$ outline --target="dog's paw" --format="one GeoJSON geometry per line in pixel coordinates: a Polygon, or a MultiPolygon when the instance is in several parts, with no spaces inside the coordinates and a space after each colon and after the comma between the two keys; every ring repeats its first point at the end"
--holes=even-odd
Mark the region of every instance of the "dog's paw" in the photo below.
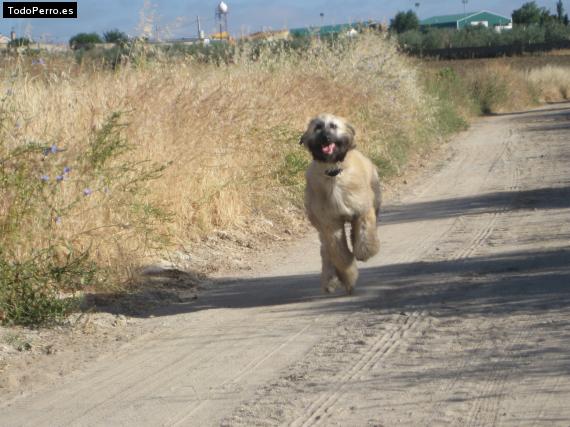
{"type": "Polygon", "coordinates": [[[373,252],[368,249],[370,248],[362,247],[356,247],[354,250],[354,255],[357,261],[363,261],[363,262],[368,260],[376,254],[376,252],[373,252]]]}
{"type": "Polygon", "coordinates": [[[378,253],[380,248],[380,244],[377,239],[373,239],[373,240],[365,242],[358,242],[355,246],[353,251],[355,258],[359,261],[366,261],[378,253]]]}
{"type": "Polygon", "coordinates": [[[335,292],[337,288],[341,286],[341,283],[337,277],[333,277],[326,281],[325,281],[321,284],[322,290],[325,293],[333,293],[335,292]]]}
{"type": "Polygon", "coordinates": [[[358,270],[355,262],[353,262],[349,268],[345,270],[337,270],[337,275],[340,282],[348,295],[352,294],[358,278],[358,270]]]}

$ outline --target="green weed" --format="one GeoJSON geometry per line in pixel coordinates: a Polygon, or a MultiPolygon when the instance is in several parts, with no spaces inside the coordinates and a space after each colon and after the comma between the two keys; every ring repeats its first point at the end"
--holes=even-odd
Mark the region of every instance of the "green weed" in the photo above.
{"type": "MultiPolygon", "coordinates": [[[[54,143],[24,142],[9,145],[4,138],[0,139],[0,188],[3,198],[0,203],[0,320],[7,324],[42,325],[58,322],[77,306],[77,297],[82,290],[99,286],[111,273],[117,279],[114,263],[109,264],[101,255],[110,249],[119,257],[131,243],[135,242],[138,252],[145,252],[156,247],[163,248],[167,243],[167,237],[156,229],[170,218],[168,211],[144,200],[146,182],[159,179],[166,166],[147,161],[132,161],[127,154],[135,148],[127,142],[123,132],[122,112],[114,112],[98,129],[94,129],[89,141],[70,150],[65,146],[54,143]]],[[[133,262],[129,256],[124,262],[133,262]]]]}

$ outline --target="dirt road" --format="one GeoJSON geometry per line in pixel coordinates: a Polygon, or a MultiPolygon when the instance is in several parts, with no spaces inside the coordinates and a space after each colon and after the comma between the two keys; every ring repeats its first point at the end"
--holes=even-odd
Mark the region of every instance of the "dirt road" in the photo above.
{"type": "Polygon", "coordinates": [[[0,403],[1,426],[197,426],[308,425],[369,426],[570,426],[570,104],[551,105],[533,112],[483,119],[449,145],[447,160],[418,177],[399,200],[390,200],[381,217],[382,252],[362,267],[355,296],[321,296],[318,282],[319,256],[315,235],[270,258],[271,267],[258,268],[249,279],[228,281],[205,291],[198,299],[171,306],[154,315],[156,330],[106,355],[48,389],[0,403]]]}

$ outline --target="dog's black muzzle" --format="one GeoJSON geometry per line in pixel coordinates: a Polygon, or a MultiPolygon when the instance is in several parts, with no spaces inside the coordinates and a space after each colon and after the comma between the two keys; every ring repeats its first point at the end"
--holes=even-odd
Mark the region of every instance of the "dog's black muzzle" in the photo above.
{"type": "Polygon", "coordinates": [[[320,132],[316,139],[318,143],[322,146],[326,146],[330,144],[335,142],[335,136],[327,132],[323,131],[324,132],[320,132]]]}

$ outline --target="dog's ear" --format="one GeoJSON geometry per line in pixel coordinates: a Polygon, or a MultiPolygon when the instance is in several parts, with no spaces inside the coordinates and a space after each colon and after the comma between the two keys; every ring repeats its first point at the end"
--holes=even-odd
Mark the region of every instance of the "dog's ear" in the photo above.
{"type": "Polygon", "coordinates": [[[309,146],[307,145],[312,134],[312,133],[310,130],[307,130],[301,137],[299,143],[301,145],[309,146]]]}
{"type": "Polygon", "coordinates": [[[314,131],[314,126],[313,126],[316,119],[312,119],[309,123],[306,130],[302,136],[299,142],[300,145],[303,145],[308,146],[308,143],[310,138],[314,131]]]}
{"type": "Polygon", "coordinates": [[[349,134],[351,135],[352,139],[354,139],[356,132],[353,126],[347,123],[346,126],[346,128],[349,134]]]}
{"type": "Polygon", "coordinates": [[[351,149],[356,147],[356,145],[354,141],[356,133],[355,128],[351,125],[347,123],[346,124],[346,130],[347,134],[349,137],[350,147],[351,149]]]}

